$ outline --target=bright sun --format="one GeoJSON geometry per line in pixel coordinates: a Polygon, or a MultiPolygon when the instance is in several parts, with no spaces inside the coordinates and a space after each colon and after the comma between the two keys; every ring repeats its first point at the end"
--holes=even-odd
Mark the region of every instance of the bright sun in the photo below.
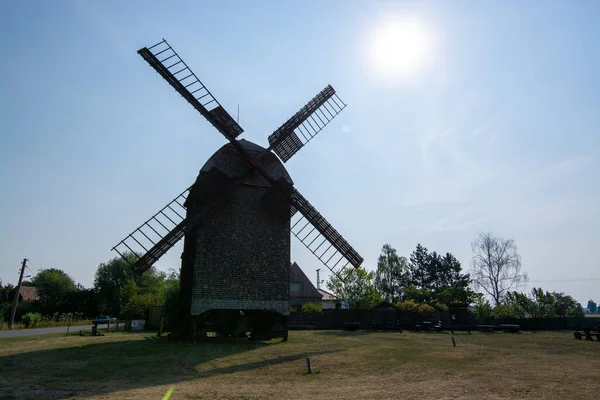
{"type": "Polygon", "coordinates": [[[414,76],[425,68],[432,60],[433,42],[432,32],[417,19],[407,18],[389,21],[377,27],[370,45],[370,59],[373,67],[378,73],[387,77],[404,79],[414,76]]]}

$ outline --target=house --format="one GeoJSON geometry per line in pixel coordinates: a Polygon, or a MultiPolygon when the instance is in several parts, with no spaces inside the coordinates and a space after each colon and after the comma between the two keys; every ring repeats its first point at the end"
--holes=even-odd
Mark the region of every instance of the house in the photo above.
{"type": "Polygon", "coordinates": [[[321,294],[323,307],[325,309],[334,309],[336,308],[336,304],[339,303],[337,297],[333,294],[322,289],[317,289],[317,291],[321,294]]]}
{"type": "Polygon", "coordinates": [[[38,296],[37,289],[36,287],[28,286],[21,286],[20,289],[19,294],[20,299],[26,302],[30,303],[35,301],[38,300],[38,296]]]}
{"type": "Polygon", "coordinates": [[[304,273],[296,262],[291,264],[290,275],[290,306],[292,307],[311,302],[321,302],[323,297],[304,273]]]}

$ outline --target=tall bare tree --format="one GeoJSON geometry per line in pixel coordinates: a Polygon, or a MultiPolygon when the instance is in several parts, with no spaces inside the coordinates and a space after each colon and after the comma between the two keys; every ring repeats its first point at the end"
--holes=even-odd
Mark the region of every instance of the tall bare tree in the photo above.
{"type": "Polygon", "coordinates": [[[528,278],[526,273],[521,273],[521,258],[517,251],[517,247],[513,239],[505,239],[496,237],[491,233],[486,233],[480,232],[477,238],[472,244],[471,277],[476,290],[480,289],[491,296],[496,305],[499,305],[507,292],[517,289],[526,283],[528,278]]]}

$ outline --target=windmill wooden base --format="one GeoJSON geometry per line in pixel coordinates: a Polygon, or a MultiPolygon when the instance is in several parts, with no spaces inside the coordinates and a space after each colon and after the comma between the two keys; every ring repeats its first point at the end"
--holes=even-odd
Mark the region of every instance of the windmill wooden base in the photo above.
{"type": "Polygon", "coordinates": [[[277,313],[259,310],[248,310],[244,313],[237,310],[210,310],[200,316],[190,316],[185,320],[173,325],[168,336],[168,341],[185,341],[198,342],[212,340],[238,341],[242,339],[257,341],[262,341],[280,338],[286,342],[288,338],[288,317],[277,313]]]}

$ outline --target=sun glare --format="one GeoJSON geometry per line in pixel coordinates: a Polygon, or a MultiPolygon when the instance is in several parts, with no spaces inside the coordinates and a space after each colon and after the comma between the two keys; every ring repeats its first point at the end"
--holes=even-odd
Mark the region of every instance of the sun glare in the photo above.
{"type": "Polygon", "coordinates": [[[427,67],[432,58],[433,44],[432,32],[418,19],[399,19],[387,21],[376,28],[370,44],[370,58],[373,68],[380,74],[386,77],[403,79],[413,77],[427,67]]]}

